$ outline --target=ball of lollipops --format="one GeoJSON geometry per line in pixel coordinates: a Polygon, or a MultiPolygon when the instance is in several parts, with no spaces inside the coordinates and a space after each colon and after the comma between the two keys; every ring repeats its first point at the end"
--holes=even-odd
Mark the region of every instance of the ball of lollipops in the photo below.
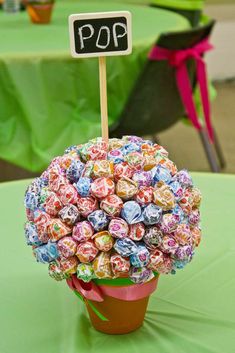
{"type": "Polygon", "coordinates": [[[26,243],[31,246],[37,261],[48,264],[50,276],[56,280],[66,279],[75,274],[79,279],[88,282],[96,278],[105,278],[109,279],[121,277],[129,278],[135,283],[143,283],[151,279],[156,273],[165,274],[173,274],[191,261],[195,250],[201,241],[200,216],[199,210],[201,199],[201,193],[193,184],[192,178],[186,170],[178,171],[176,166],[168,157],[168,153],[162,146],[135,136],[125,136],[121,139],[109,139],[108,144],[98,137],[84,144],[69,147],[62,156],[54,158],[46,170],[28,186],[25,195],[25,203],[27,219],[25,226],[26,243]]]}

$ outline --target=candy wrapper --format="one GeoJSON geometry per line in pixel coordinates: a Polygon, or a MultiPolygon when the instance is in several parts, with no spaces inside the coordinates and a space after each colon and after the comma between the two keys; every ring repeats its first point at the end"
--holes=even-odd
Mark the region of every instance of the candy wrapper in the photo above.
{"type": "Polygon", "coordinates": [[[126,258],[125,258],[118,254],[113,254],[110,259],[110,260],[112,271],[115,277],[127,277],[130,269],[130,261],[126,258]]]}
{"type": "Polygon", "coordinates": [[[128,236],[129,230],[128,224],[121,218],[114,218],[110,221],[108,229],[111,235],[115,238],[125,238],[128,236]]]}
{"type": "Polygon", "coordinates": [[[185,260],[190,261],[192,257],[193,253],[193,251],[192,246],[188,245],[184,245],[186,246],[179,246],[176,250],[174,256],[176,258],[179,260],[185,260]]]}
{"type": "Polygon", "coordinates": [[[99,199],[102,199],[108,196],[109,195],[114,194],[115,186],[114,182],[109,178],[103,177],[101,177],[95,180],[94,181],[91,186],[91,192],[93,196],[99,199]]]}
{"type": "Polygon", "coordinates": [[[71,256],[73,257],[65,258],[61,258],[58,260],[57,261],[59,265],[59,267],[66,277],[70,276],[72,274],[76,273],[78,264],[79,263],[77,257],[75,256],[71,256]]]}
{"type": "Polygon", "coordinates": [[[58,170],[52,169],[50,171],[50,168],[48,172],[49,176],[49,187],[50,191],[57,193],[60,189],[63,185],[64,186],[68,185],[68,181],[62,174],[60,175],[58,170]]]}
{"type": "Polygon", "coordinates": [[[147,187],[151,186],[152,184],[152,175],[150,171],[138,171],[140,172],[135,172],[132,179],[137,183],[138,187],[138,188],[147,187]]]}
{"type": "Polygon", "coordinates": [[[182,223],[184,224],[179,224],[174,232],[174,238],[180,245],[184,245],[191,244],[192,241],[190,227],[186,224],[182,223]]]}
{"type": "Polygon", "coordinates": [[[49,263],[48,272],[49,276],[57,281],[61,281],[67,278],[67,277],[63,271],[62,271],[57,263],[58,262],[52,261],[54,262],[49,263]]]}
{"type": "Polygon", "coordinates": [[[122,218],[125,219],[128,224],[133,224],[141,222],[143,219],[142,212],[141,208],[137,202],[133,201],[127,201],[123,206],[121,213],[122,218]]]}
{"type": "Polygon", "coordinates": [[[107,231],[101,231],[103,232],[96,233],[93,237],[96,248],[101,251],[107,252],[112,249],[114,242],[114,240],[111,234],[107,231]]]}
{"type": "Polygon", "coordinates": [[[139,245],[136,250],[135,253],[130,255],[130,261],[132,266],[137,267],[144,267],[148,264],[149,260],[149,258],[150,254],[147,248],[143,245],[139,245]]]}
{"type": "Polygon", "coordinates": [[[48,263],[58,258],[59,256],[57,246],[58,245],[50,242],[48,242],[48,243],[35,248],[34,249],[33,251],[37,261],[43,263],[48,263]]]}
{"type": "Polygon", "coordinates": [[[29,221],[25,223],[25,234],[27,245],[36,246],[42,245],[42,243],[39,238],[38,235],[36,226],[33,222],[29,222],[29,221]]]}
{"type": "Polygon", "coordinates": [[[193,208],[199,208],[200,206],[202,197],[201,193],[199,189],[194,187],[194,188],[191,189],[191,193],[192,205],[193,208]]]}
{"type": "Polygon", "coordinates": [[[133,254],[137,251],[137,246],[135,243],[135,242],[128,238],[123,238],[125,239],[117,239],[114,245],[114,249],[122,256],[124,257],[128,257],[133,254]]]}
{"type": "Polygon", "coordinates": [[[64,237],[58,241],[57,246],[59,256],[62,257],[68,258],[75,255],[77,247],[77,243],[76,242],[71,236],[66,236],[64,237]]]}
{"type": "Polygon", "coordinates": [[[63,205],[62,203],[58,197],[54,192],[50,192],[44,203],[44,208],[47,213],[52,216],[56,216],[61,209],[62,209],[63,205]]]}
{"type": "Polygon", "coordinates": [[[151,203],[147,206],[146,207],[143,212],[143,222],[147,225],[152,225],[157,224],[161,221],[162,215],[162,208],[151,203]]]}
{"type": "Polygon", "coordinates": [[[131,179],[134,173],[133,169],[131,168],[127,162],[120,162],[122,163],[115,164],[114,169],[114,177],[116,182],[120,179],[124,177],[131,179]]]}
{"type": "Polygon", "coordinates": [[[43,211],[38,210],[34,212],[34,224],[35,224],[39,240],[43,243],[47,243],[49,239],[49,232],[48,228],[50,224],[51,220],[51,217],[47,213],[43,211]]]}
{"type": "Polygon", "coordinates": [[[162,263],[159,263],[156,267],[156,271],[160,274],[164,274],[175,273],[173,272],[172,272],[174,267],[174,263],[170,256],[164,254],[164,258],[162,263]]]}
{"type": "Polygon", "coordinates": [[[91,264],[84,263],[80,263],[77,267],[77,278],[81,279],[84,282],[90,282],[94,277],[95,279],[95,274],[91,264]]]}
{"type": "Polygon", "coordinates": [[[171,213],[165,213],[167,214],[163,214],[160,226],[161,231],[166,234],[172,233],[177,227],[178,222],[177,221],[176,217],[171,213]]]}
{"type": "Polygon", "coordinates": [[[91,225],[88,221],[77,222],[76,226],[74,226],[72,236],[77,242],[84,242],[90,239],[94,233],[94,231],[91,225]]]}
{"type": "Polygon", "coordinates": [[[111,150],[108,154],[108,160],[112,161],[113,164],[117,164],[123,162],[124,160],[124,156],[121,150],[119,149],[115,149],[111,150]]]}
{"type": "Polygon", "coordinates": [[[59,198],[63,205],[72,204],[76,204],[78,200],[78,194],[75,188],[71,185],[67,185],[63,186],[59,189],[58,194],[59,198]]]}
{"type": "Polygon", "coordinates": [[[164,261],[164,254],[158,249],[156,249],[150,252],[150,253],[148,266],[146,266],[150,269],[154,271],[159,272],[159,267],[160,269],[162,265],[163,267],[164,261]]]}
{"type": "Polygon", "coordinates": [[[93,261],[97,255],[99,250],[98,250],[93,241],[89,240],[78,245],[77,248],[76,255],[81,263],[89,263],[93,261]]]}
{"type": "Polygon", "coordinates": [[[170,237],[166,235],[162,238],[162,240],[159,246],[159,249],[166,254],[169,254],[174,255],[178,249],[178,244],[173,237],[170,237]]]}
{"type": "Polygon", "coordinates": [[[187,170],[183,170],[179,171],[175,176],[175,178],[184,188],[188,187],[192,187],[193,185],[192,179],[190,175],[187,170]]]}
{"type": "Polygon", "coordinates": [[[80,177],[84,168],[84,163],[83,163],[79,160],[73,160],[68,168],[66,172],[66,176],[69,181],[72,182],[76,182],[80,177]]]}
{"type": "Polygon", "coordinates": [[[199,227],[195,227],[191,229],[191,235],[193,246],[195,247],[199,246],[199,245],[201,241],[201,229],[199,227]]]}
{"type": "Polygon", "coordinates": [[[104,211],[110,216],[115,217],[119,216],[120,213],[123,206],[123,202],[121,198],[118,196],[114,194],[112,195],[110,195],[103,199],[100,204],[100,208],[104,211]]]}
{"type": "Polygon", "coordinates": [[[37,261],[49,264],[48,275],[58,281],[65,279],[72,283],[76,276],[80,281],[89,282],[97,278],[108,279],[121,277],[128,278],[134,283],[144,283],[153,278],[153,271],[160,274],[174,273],[183,268],[191,261],[201,241],[200,215],[201,193],[193,183],[191,176],[186,170],[178,170],[174,162],[170,160],[167,151],[161,146],[151,141],[135,136],[125,136],[120,139],[115,138],[105,141],[98,137],[84,144],[74,145],[66,149],[62,156],[55,157],[40,177],[35,178],[26,190],[24,202],[26,209],[25,237],[27,245],[31,246],[37,261]]]}
{"type": "Polygon", "coordinates": [[[77,207],[79,212],[83,217],[87,217],[89,214],[98,209],[98,201],[93,197],[82,197],[78,199],[77,207]]]}
{"type": "Polygon", "coordinates": [[[114,165],[113,161],[103,160],[99,160],[95,162],[94,161],[93,172],[93,177],[95,178],[104,177],[109,178],[113,178],[114,174],[114,165]]]}
{"type": "Polygon", "coordinates": [[[142,206],[147,205],[151,203],[152,203],[153,199],[153,188],[151,187],[143,187],[141,188],[140,188],[135,196],[135,201],[142,206]]]}
{"type": "Polygon", "coordinates": [[[135,181],[131,179],[126,177],[121,177],[123,178],[119,179],[116,185],[116,192],[118,196],[124,200],[128,200],[137,194],[138,189],[138,185],[135,181]]]}
{"type": "Polygon", "coordinates": [[[97,232],[102,230],[106,228],[107,228],[109,222],[109,218],[107,214],[103,211],[101,210],[97,210],[88,215],[88,221],[90,222],[92,226],[97,232]]]}
{"type": "Polygon", "coordinates": [[[137,284],[141,284],[146,282],[150,280],[154,277],[153,271],[145,267],[132,267],[130,271],[130,278],[133,282],[137,284]]]}
{"type": "Polygon", "coordinates": [[[159,166],[154,167],[151,171],[152,176],[153,184],[154,185],[159,182],[163,182],[167,184],[171,182],[172,180],[172,176],[169,170],[166,168],[159,165],[159,166]]]}
{"type": "Polygon", "coordinates": [[[101,252],[98,257],[94,260],[92,266],[96,277],[99,278],[112,278],[111,264],[110,261],[110,254],[106,252],[101,252]]]}
{"type": "Polygon", "coordinates": [[[88,177],[80,177],[78,181],[75,185],[76,188],[79,195],[83,197],[86,197],[90,195],[90,189],[92,181],[92,179],[88,177]]]}
{"type": "Polygon", "coordinates": [[[59,240],[61,238],[71,233],[71,228],[63,223],[60,219],[52,219],[48,227],[50,240],[54,242],[59,240]]]}
{"type": "Polygon", "coordinates": [[[175,198],[173,192],[171,191],[169,186],[163,183],[158,186],[158,187],[154,189],[153,195],[154,203],[158,206],[164,211],[167,211],[173,209],[175,206],[175,198]]]}
{"type": "Polygon", "coordinates": [[[188,216],[188,221],[191,227],[192,226],[197,226],[199,224],[200,220],[200,213],[198,209],[194,209],[196,210],[192,210],[192,211],[188,216]]]}
{"type": "Polygon", "coordinates": [[[125,160],[134,171],[139,171],[143,169],[145,162],[145,157],[139,152],[131,152],[127,154],[126,153],[125,160]]]}
{"type": "Polygon", "coordinates": [[[70,204],[68,205],[67,205],[60,210],[59,215],[59,216],[63,222],[67,224],[72,226],[73,225],[79,220],[80,216],[77,207],[74,205],[70,204]]]}
{"type": "Polygon", "coordinates": [[[159,228],[160,227],[152,226],[147,228],[143,239],[145,243],[147,248],[152,250],[155,249],[160,246],[161,242],[162,242],[163,234],[159,228]]]}
{"type": "Polygon", "coordinates": [[[133,224],[129,226],[129,238],[135,241],[139,241],[144,237],[145,231],[145,227],[143,223],[141,222],[139,223],[133,224]]]}

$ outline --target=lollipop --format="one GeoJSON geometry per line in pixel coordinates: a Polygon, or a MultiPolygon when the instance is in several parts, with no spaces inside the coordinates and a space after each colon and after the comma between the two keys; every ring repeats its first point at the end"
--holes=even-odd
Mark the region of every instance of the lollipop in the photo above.
{"type": "Polygon", "coordinates": [[[128,224],[121,218],[113,218],[109,224],[109,226],[108,228],[111,235],[115,238],[124,238],[128,236],[129,230],[128,224]]]}
{"type": "Polygon", "coordinates": [[[98,250],[93,241],[89,240],[78,245],[77,247],[76,254],[80,262],[85,263],[89,263],[93,261],[98,253],[98,250]]]}
{"type": "Polygon", "coordinates": [[[116,217],[119,216],[120,213],[123,205],[123,202],[120,197],[114,194],[113,195],[109,195],[101,201],[100,206],[100,208],[104,211],[110,216],[116,217]]]}
{"type": "Polygon", "coordinates": [[[124,277],[128,276],[128,274],[130,267],[130,261],[126,258],[125,258],[118,254],[115,254],[111,256],[110,260],[112,271],[116,278],[117,277],[124,277]]]}
{"type": "Polygon", "coordinates": [[[98,257],[94,260],[92,266],[96,277],[99,278],[112,278],[111,264],[110,261],[110,254],[106,252],[101,252],[98,257]]]}
{"type": "Polygon", "coordinates": [[[77,267],[77,278],[81,279],[84,282],[90,282],[95,276],[94,271],[91,264],[84,263],[80,263],[77,267]]]}

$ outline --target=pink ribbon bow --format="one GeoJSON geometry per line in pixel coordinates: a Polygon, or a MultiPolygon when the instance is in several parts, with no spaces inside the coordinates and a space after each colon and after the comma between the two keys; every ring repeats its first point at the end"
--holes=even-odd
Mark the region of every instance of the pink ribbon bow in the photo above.
{"type": "Polygon", "coordinates": [[[202,127],[198,118],[197,113],[193,99],[193,93],[188,74],[186,63],[189,58],[193,58],[196,62],[196,73],[197,81],[199,85],[203,109],[208,136],[212,142],[214,141],[212,124],[210,114],[210,105],[208,91],[206,69],[206,65],[202,55],[214,47],[208,42],[207,38],[193,47],[180,50],[170,50],[157,46],[153,47],[149,55],[149,60],[167,60],[172,67],[175,67],[176,80],[181,99],[187,113],[193,125],[197,130],[201,130],[202,127]]]}

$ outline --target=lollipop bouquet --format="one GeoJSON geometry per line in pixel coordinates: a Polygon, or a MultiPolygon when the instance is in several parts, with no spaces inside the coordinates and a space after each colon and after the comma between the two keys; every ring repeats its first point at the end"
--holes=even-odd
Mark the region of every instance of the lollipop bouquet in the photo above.
{"type": "Polygon", "coordinates": [[[159,274],[174,274],[192,260],[195,249],[199,244],[201,237],[199,208],[201,199],[200,191],[194,187],[191,177],[186,170],[177,171],[175,164],[169,159],[167,151],[161,146],[134,136],[125,136],[121,139],[109,139],[108,143],[99,138],[92,140],[85,144],[69,147],[62,156],[54,158],[46,171],[29,185],[25,195],[26,212],[28,220],[25,225],[26,243],[32,247],[36,261],[49,264],[49,275],[57,281],[66,280],[70,288],[85,302],[93,325],[99,330],[109,333],[123,333],[132,331],[142,324],[150,294],[156,289],[159,274]]]}

